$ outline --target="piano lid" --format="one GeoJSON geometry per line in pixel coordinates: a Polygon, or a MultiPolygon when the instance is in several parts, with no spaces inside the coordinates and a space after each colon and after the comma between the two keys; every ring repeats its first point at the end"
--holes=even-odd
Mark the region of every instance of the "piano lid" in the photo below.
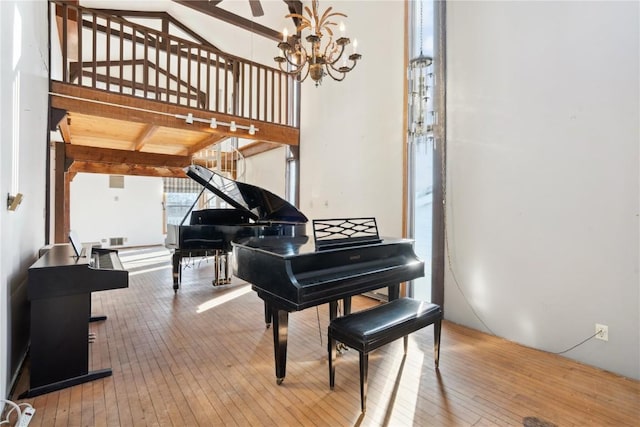
{"type": "Polygon", "coordinates": [[[236,208],[247,212],[253,220],[262,221],[305,223],[308,221],[307,217],[291,204],[269,191],[253,185],[235,181],[199,165],[191,165],[185,169],[185,174],[236,208]]]}

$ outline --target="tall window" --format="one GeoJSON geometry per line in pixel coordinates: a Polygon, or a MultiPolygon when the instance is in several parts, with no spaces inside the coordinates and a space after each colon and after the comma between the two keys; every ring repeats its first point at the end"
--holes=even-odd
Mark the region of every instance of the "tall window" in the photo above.
{"type": "Polygon", "coordinates": [[[411,294],[415,297],[429,302],[431,296],[433,197],[433,151],[434,147],[433,130],[433,91],[434,15],[433,0],[418,0],[410,2],[410,32],[408,99],[408,174],[409,186],[408,226],[409,236],[415,238],[415,249],[418,255],[425,263],[425,276],[412,282],[411,294]]]}

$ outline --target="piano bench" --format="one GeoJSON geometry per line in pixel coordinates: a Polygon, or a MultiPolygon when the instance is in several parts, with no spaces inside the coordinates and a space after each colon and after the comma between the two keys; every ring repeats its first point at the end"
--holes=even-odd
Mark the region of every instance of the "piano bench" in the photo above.
{"type": "Polygon", "coordinates": [[[330,388],[334,389],[335,377],[336,342],[340,342],[359,352],[361,409],[364,413],[366,409],[367,380],[368,366],[368,353],[397,339],[404,337],[404,351],[406,355],[409,334],[429,325],[434,324],[434,356],[436,369],[438,368],[442,315],[441,306],[409,298],[400,298],[365,310],[334,319],[330,323],[328,330],[328,351],[330,388]]]}

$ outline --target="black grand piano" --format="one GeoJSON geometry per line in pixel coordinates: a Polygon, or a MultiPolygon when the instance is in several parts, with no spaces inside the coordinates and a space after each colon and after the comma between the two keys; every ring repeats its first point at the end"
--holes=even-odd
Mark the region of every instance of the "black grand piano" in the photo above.
{"type": "Polygon", "coordinates": [[[307,217],[286,201],[265,189],[233,180],[199,165],[191,165],[185,169],[186,175],[204,187],[179,224],[168,224],[165,246],[173,251],[172,261],[173,267],[173,289],[177,292],[181,284],[182,258],[214,256],[214,275],[213,284],[218,285],[230,283],[228,263],[228,254],[232,251],[231,242],[239,238],[255,236],[286,236],[295,237],[306,236],[307,217]],[[212,198],[208,200],[230,205],[231,208],[212,208],[192,210],[205,191],[209,191],[219,199],[212,198]],[[189,223],[185,224],[188,217],[189,223]]]}
{"type": "Polygon", "coordinates": [[[305,237],[277,236],[250,237],[233,242],[233,271],[236,276],[252,284],[252,288],[265,303],[265,321],[273,323],[275,370],[278,385],[285,379],[286,367],[288,313],[326,303],[330,303],[330,319],[337,316],[337,300],[345,300],[345,314],[350,311],[350,297],[384,287],[389,287],[389,300],[399,296],[399,283],[424,276],[424,264],[414,252],[412,240],[395,238],[377,238],[377,232],[373,239],[342,239],[338,245],[322,245],[317,237],[312,240],[305,237]]]}

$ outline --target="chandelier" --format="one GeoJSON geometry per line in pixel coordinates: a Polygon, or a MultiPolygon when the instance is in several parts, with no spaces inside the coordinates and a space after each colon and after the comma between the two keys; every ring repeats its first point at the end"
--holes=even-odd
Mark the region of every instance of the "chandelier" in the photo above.
{"type": "Polygon", "coordinates": [[[292,18],[298,22],[296,34],[289,36],[286,27],[283,32],[283,40],[277,44],[281,54],[273,59],[279,64],[280,70],[289,75],[299,75],[302,82],[310,75],[317,87],[321,82],[323,77],[327,75],[337,81],[343,80],[348,72],[354,68],[361,56],[356,52],[357,46],[357,39],[353,44],[353,51],[348,57],[344,54],[345,48],[350,43],[350,39],[344,36],[345,27],[343,22],[339,24],[340,36],[334,42],[334,28],[339,25],[331,19],[337,16],[347,18],[345,14],[337,12],[331,12],[331,6],[322,14],[318,14],[318,0],[313,0],[310,8],[305,5],[304,10],[307,16],[295,13],[286,15],[285,18],[292,18]],[[308,28],[308,34],[304,39],[308,43],[305,48],[302,38],[302,31],[308,28]]]}
{"type": "Polygon", "coordinates": [[[432,71],[433,58],[423,54],[423,1],[420,1],[419,6],[419,45],[420,51],[419,55],[409,61],[408,76],[409,98],[409,135],[413,141],[419,142],[432,139],[433,137],[433,125],[434,119],[433,102],[431,98],[431,92],[433,85],[433,69],[432,71]]]}
{"type": "Polygon", "coordinates": [[[433,58],[423,55],[421,51],[420,56],[410,60],[408,73],[409,81],[409,135],[417,140],[419,140],[429,136],[433,130],[433,110],[431,99],[430,99],[433,75],[431,68],[433,62],[433,58]]]}

